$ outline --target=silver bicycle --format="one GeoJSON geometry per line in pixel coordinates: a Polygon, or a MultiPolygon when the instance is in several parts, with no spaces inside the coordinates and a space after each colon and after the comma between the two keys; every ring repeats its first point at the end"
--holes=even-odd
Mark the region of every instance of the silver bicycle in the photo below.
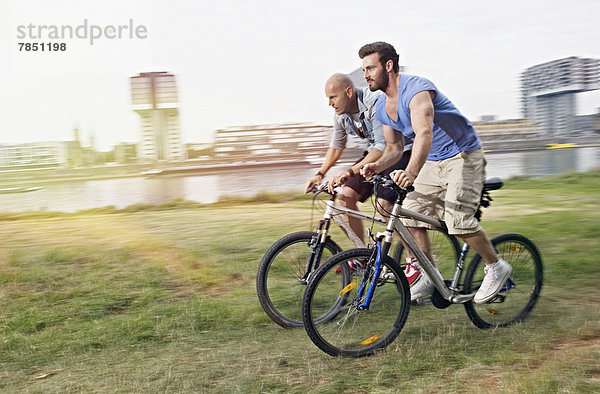
{"type": "MultiPolygon", "coordinates": [[[[436,308],[446,308],[453,304],[463,304],[470,319],[478,328],[491,328],[509,325],[523,319],[534,307],[541,291],[543,280],[543,264],[539,251],[532,241],[520,234],[503,234],[491,240],[499,256],[512,264],[512,273],[496,296],[484,304],[475,304],[472,300],[483,279],[485,262],[478,254],[473,257],[462,280],[465,257],[470,247],[464,244],[451,278],[447,280],[437,271],[406,228],[400,221],[400,217],[411,217],[443,231],[446,225],[443,221],[402,208],[402,203],[408,191],[395,184],[391,179],[375,176],[373,181],[395,190],[398,196],[385,231],[377,234],[372,247],[352,249],[331,257],[314,272],[303,296],[303,323],[310,338],[321,350],[333,356],[359,357],[369,355],[391,343],[401,331],[408,316],[410,305],[410,290],[401,264],[387,255],[395,232],[399,233],[405,244],[432,280],[435,287],[431,301],[436,308]],[[360,261],[362,269],[350,275],[341,276],[335,272],[348,266],[349,261],[360,261]]],[[[489,191],[502,187],[502,180],[496,179],[485,183],[477,218],[481,217],[481,206],[488,206],[490,202],[489,191]]]]}

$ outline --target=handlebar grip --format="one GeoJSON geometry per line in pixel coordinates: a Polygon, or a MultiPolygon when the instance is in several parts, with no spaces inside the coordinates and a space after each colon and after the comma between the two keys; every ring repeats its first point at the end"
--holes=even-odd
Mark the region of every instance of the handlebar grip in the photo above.
{"type": "Polygon", "coordinates": [[[407,188],[403,188],[396,184],[391,178],[380,175],[374,175],[369,182],[375,184],[379,184],[382,186],[390,188],[398,192],[407,193],[414,191],[414,186],[411,185],[407,188]]]}
{"type": "Polygon", "coordinates": [[[309,193],[318,194],[322,192],[327,192],[328,190],[328,182],[325,182],[321,184],[314,184],[306,191],[309,193]]]}

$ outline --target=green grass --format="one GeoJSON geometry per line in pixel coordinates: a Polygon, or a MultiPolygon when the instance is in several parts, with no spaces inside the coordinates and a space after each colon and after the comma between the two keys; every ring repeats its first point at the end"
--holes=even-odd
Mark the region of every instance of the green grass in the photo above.
{"type": "MultiPolygon", "coordinates": [[[[267,319],[256,298],[254,281],[259,260],[268,247],[284,234],[311,228],[311,201],[295,195],[277,203],[279,197],[266,194],[252,200],[231,200],[206,206],[182,201],[164,205],[88,211],[75,214],[47,213],[5,214],[0,221],[0,391],[7,392],[488,392],[595,392],[600,390],[600,241],[600,172],[508,181],[503,189],[493,192],[493,206],[483,214],[484,226],[491,237],[508,231],[522,233],[537,243],[546,264],[545,282],[540,301],[528,319],[511,327],[494,330],[479,330],[469,321],[461,305],[438,311],[433,306],[412,307],[404,330],[392,345],[374,356],[358,360],[330,358],[315,347],[302,330],[284,330],[267,319]]],[[[343,239],[336,228],[335,240],[343,239]]]]}

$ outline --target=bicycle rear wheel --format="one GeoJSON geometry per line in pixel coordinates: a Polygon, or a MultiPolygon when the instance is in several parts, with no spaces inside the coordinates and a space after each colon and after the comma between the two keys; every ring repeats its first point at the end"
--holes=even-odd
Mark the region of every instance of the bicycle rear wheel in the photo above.
{"type": "MultiPolygon", "coordinates": [[[[436,229],[431,230],[427,230],[431,244],[431,250],[438,269],[444,278],[452,278],[453,276],[456,264],[460,255],[461,249],[460,243],[457,237],[450,235],[446,232],[436,229]]],[[[394,251],[394,258],[402,267],[406,260],[407,254],[402,242],[398,241],[394,251]]]]}
{"type": "Polygon", "coordinates": [[[408,315],[410,304],[410,292],[408,283],[399,264],[387,255],[383,257],[382,266],[387,274],[374,278],[374,262],[371,249],[354,249],[337,254],[326,261],[315,273],[307,287],[303,299],[303,318],[305,328],[313,343],[329,355],[338,356],[360,357],[369,355],[380,349],[384,348],[394,340],[403,328],[408,315]],[[347,287],[341,286],[335,270],[337,266],[342,266],[364,262],[366,267],[355,271],[351,282],[347,287]],[[371,302],[367,310],[359,307],[365,300],[369,288],[373,281],[376,285],[371,302]],[[363,280],[366,285],[364,294],[360,295],[359,290],[363,280]],[[329,320],[316,320],[325,313],[329,314],[329,320]]]}
{"type": "MultiPolygon", "coordinates": [[[[502,234],[491,241],[500,257],[507,261],[512,267],[512,273],[500,292],[489,302],[482,304],[476,304],[472,301],[465,304],[466,312],[473,323],[480,328],[491,328],[505,326],[518,322],[528,315],[535,305],[540,294],[543,282],[543,263],[537,247],[527,238],[518,234],[502,234]]],[[[466,293],[476,292],[483,281],[485,261],[477,254],[469,265],[465,278],[464,289],[466,293]]]]}
{"type": "MultiPolygon", "coordinates": [[[[285,328],[299,327],[303,326],[302,317],[302,297],[305,287],[305,281],[301,280],[305,274],[310,255],[316,242],[317,232],[303,231],[287,235],[274,243],[267,251],[263,257],[258,269],[256,282],[259,301],[266,314],[276,323],[285,328]]],[[[342,250],[335,242],[328,238],[323,247],[322,256],[316,256],[316,260],[320,263],[342,250]]],[[[348,270],[344,268],[343,277],[348,281],[348,270]]]]}

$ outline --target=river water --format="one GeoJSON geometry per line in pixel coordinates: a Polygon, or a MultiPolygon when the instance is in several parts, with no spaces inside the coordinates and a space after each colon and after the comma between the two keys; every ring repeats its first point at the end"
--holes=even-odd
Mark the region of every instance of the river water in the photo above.
{"type": "MultiPolygon", "coordinates": [[[[188,175],[184,176],[136,177],[100,180],[52,183],[37,191],[14,194],[0,194],[0,212],[14,212],[39,210],[73,212],[84,209],[112,206],[120,209],[136,203],[162,203],[178,198],[205,203],[217,202],[224,195],[251,196],[261,191],[283,191],[303,189],[306,180],[314,174],[319,166],[306,166],[288,167],[281,168],[243,169],[235,169],[230,172],[222,172],[217,175],[188,175]]],[[[505,179],[516,176],[539,177],[573,171],[581,172],[600,167],[600,147],[553,150],[546,150],[487,154],[487,177],[497,176],[505,179]]],[[[331,175],[337,173],[335,168],[329,171],[331,175]]]]}

